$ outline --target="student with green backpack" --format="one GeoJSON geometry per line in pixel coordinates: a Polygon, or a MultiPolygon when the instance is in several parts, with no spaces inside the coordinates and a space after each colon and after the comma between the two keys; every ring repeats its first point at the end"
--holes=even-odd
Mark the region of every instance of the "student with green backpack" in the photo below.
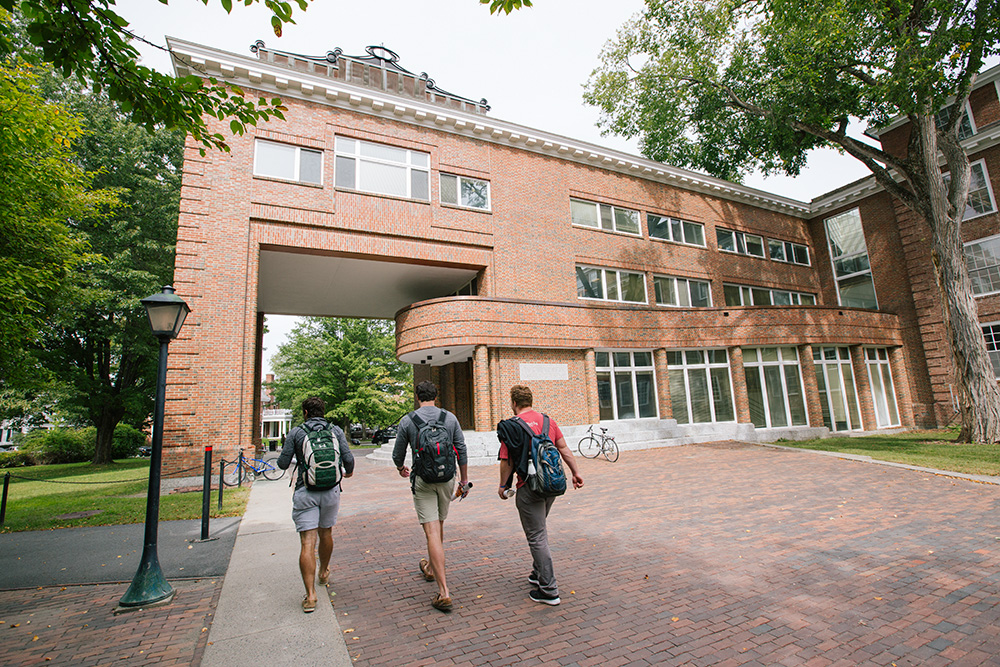
{"type": "Polygon", "coordinates": [[[298,470],[293,498],[292,517],[300,537],[301,549],[299,559],[300,570],[306,592],[301,604],[303,611],[308,614],[316,609],[316,554],[318,542],[319,562],[319,585],[328,584],[333,545],[332,528],[336,521],[339,509],[342,477],[352,477],[354,466],[354,458],[343,430],[325,419],[325,404],[319,397],[309,397],[302,404],[304,423],[288,432],[277,462],[278,468],[287,469],[295,456],[298,470]]]}

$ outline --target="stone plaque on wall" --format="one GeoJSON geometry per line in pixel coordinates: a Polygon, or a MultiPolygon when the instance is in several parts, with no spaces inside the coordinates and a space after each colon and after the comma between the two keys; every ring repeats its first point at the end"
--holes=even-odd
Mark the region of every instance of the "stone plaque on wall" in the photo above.
{"type": "Polygon", "coordinates": [[[568,364],[543,363],[520,363],[520,377],[521,381],[547,380],[559,380],[563,381],[568,380],[568,364]]]}

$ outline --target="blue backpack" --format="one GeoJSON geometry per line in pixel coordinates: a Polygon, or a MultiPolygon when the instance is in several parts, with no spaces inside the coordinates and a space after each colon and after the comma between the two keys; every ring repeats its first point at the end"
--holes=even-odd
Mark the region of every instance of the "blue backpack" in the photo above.
{"type": "Polygon", "coordinates": [[[543,414],[543,426],[541,434],[535,434],[532,428],[521,418],[515,418],[530,435],[530,445],[526,483],[530,489],[538,495],[545,497],[554,497],[564,494],[567,489],[567,479],[561,463],[561,459],[558,449],[549,437],[549,417],[543,414]]]}

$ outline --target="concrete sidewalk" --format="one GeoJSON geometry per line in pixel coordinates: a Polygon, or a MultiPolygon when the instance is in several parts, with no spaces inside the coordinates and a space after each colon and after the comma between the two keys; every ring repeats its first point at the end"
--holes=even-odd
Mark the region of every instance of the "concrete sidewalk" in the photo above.
{"type": "Polygon", "coordinates": [[[291,489],[286,479],[277,481],[258,480],[254,482],[246,511],[241,522],[202,660],[201,667],[219,667],[267,664],[271,667],[313,665],[340,667],[351,665],[342,632],[323,587],[318,587],[319,603],[315,612],[308,614],[302,612],[300,604],[304,591],[298,567],[299,539],[291,519],[291,489]]]}

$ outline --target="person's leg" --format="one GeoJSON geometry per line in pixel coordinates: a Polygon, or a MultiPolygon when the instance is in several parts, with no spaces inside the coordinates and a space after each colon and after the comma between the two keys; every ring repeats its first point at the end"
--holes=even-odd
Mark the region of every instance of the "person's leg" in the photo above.
{"type": "Polygon", "coordinates": [[[450,593],[446,581],[444,548],[443,543],[443,521],[431,521],[422,524],[427,543],[428,559],[439,589],[440,598],[450,598],[450,593]]]}
{"type": "Polygon", "coordinates": [[[324,491],[320,500],[320,510],[318,523],[319,561],[319,574],[320,582],[323,586],[328,582],[333,545],[332,532],[332,527],[336,524],[337,516],[339,512],[340,487],[324,491]]]}
{"type": "Polygon", "coordinates": [[[544,593],[551,596],[559,596],[547,535],[546,518],[553,499],[539,497],[524,485],[517,491],[516,504],[524,533],[526,537],[533,561],[532,574],[539,583],[539,589],[544,593]]]}
{"type": "Polygon", "coordinates": [[[316,570],[316,550],[318,533],[318,529],[312,529],[299,532],[301,547],[299,561],[299,565],[302,579],[306,589],[306,600],[311,603],[315,604],[317,597],[315,588],[316,570]]]}
{"type": "Polygon", "coordinates": [[[330,562],[333,548],[332,527],[324,528],[318,528],[319,558],[319,577],[322,584],[327,583],[330,575],[330,562]]]}

